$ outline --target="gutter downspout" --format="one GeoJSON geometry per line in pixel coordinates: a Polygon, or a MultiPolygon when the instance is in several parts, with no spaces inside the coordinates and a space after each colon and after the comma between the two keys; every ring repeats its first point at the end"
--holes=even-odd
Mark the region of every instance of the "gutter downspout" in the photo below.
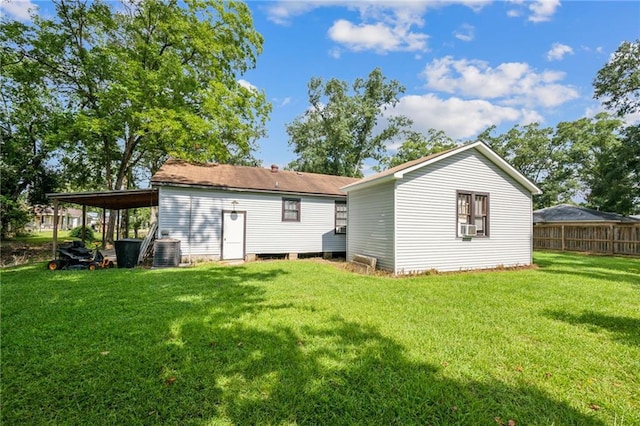
{"type": "Polygon", "coordinates": [[[191,264],[191,259],[192,231],[192,211],[193,197],[194,196],[190,195],[189,200],[189,216],[188,237],[189,246],[188,259],[188,263],[191,264]]]}

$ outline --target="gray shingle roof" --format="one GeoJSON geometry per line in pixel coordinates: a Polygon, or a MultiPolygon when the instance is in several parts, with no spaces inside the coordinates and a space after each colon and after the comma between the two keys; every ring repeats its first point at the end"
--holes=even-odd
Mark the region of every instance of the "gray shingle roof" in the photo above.
{"type": "Polygon", "coordinates": [[[574,206],[566,204],[564,204],[533,211],[533,223],[540,223],[565,222],[611,222],[634,223],[640,223],[638,219],[623,216],[615,213],[598,211],[584,207],[574,206]]]}

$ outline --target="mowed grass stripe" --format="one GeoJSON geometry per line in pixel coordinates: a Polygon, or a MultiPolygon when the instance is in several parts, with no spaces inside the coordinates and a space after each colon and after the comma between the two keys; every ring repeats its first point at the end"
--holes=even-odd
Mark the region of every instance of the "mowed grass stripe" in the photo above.
{"type": "Polygon", "coordinates": [[[354,275],[332,262],[306,261],[255,262],[239,266],[205,264],[189,269],[73,271],[48,272],[40,265],[3,269],[0,285],[2,370],[0,421],[6,424],[492,424],[513,420],[520,424],[639,424],[640,416],[640,262],[636,259],[536,252],[537,269],[449,274],[404,278],[354,275]]]}

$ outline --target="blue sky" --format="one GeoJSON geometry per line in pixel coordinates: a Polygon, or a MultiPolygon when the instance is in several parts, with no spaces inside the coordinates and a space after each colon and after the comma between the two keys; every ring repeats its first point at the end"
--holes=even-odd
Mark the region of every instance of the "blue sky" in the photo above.
{"type": "MultiPolygon", "coordinates": [[[[499,133],[519,124],[538,122],[547,127],[554,127],[558,122],[575,120],[601,111],[600,102],[593,99],[593,79],[622,41],[633,41],[640,38],[640,1],[493,1],[473,0],[451,1],[325,1],[249,1],[255,28],[264,36],[264,50],[258,59],[257,68],[242,76],[242,82],[264,90],[273,107],[267,137],[259,141],[260,149],[256,156],[267,166],[274,164],[284,166],[294,158],[284,126],[307,109],[307,83],[311,77],[336,78],[351,82],[357,77],[365,77],[376,67],[380,67],[387,78],[397,80],[407,88],[397,106],[386,114],[405,114],[414,120],[414,129],[425,132],[430,128],[441,130],[460,142],[472,140],[489,125],[497,125],[499,133]]],[[[1,0],[2,13],[21,18],[30,4],[46,10],[50,3],[1,0]]],[[[628,122],[637,122],[640,117],[627,117],[628,122]]],[[[391,151],[398,147],[396,143],[389,146],[391,151]]]]}

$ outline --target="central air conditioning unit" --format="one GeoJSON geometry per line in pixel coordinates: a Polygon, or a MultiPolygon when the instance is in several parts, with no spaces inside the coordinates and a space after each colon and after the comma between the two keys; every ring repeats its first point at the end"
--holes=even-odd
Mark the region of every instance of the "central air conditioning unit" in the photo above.
{"type": "Polygon", "coordinates": [[[460,227],[460,233],[462,237],[473,237],[477,236],[477,232],[476,225],[468,224],[461,224],[460,227]]]}

